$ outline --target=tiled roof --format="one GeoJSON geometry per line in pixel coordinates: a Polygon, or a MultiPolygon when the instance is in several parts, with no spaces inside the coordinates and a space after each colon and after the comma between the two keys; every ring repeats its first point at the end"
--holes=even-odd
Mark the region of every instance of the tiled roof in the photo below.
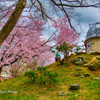
{"type": "Polygon", "coordinates": [[[87,33],[86,38],[86,40],[94,37],[100,37],[100,22],[98,23],[92,24],[92,26],[90,26],[90,28],[87,33]]]}

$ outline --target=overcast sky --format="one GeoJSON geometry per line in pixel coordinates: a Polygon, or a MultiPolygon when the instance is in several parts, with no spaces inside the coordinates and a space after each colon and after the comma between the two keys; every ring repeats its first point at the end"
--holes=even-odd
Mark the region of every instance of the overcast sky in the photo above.
{"type": "Polygon", "coordinates": [[[83,8],[77,9],[77,11],[76,12],[80,15],[78,19],[80,20],[80,22],[79,26],[81,30],[80,33],[81,31],[81,39],[83,39],[84,40],[87,32],[89,28],[89,24],[96,23],[96,22],[100,22],[100,9],[91,7],[89,8],[83,8]]]}

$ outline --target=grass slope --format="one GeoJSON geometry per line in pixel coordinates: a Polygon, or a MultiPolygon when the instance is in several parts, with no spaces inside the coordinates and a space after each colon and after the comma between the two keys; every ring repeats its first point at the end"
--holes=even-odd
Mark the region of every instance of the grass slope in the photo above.
{"type": "MultiPolygon", "coordinates": [[[[0,100],[100,100],[100,80],[94,80],[93,77],[100,77],[100,69],[99,69],[95,71],[91,71],[86,67],[81,66],[77,66],[71,63],[69,67],[67,63],[65,63],[65,64],[61,66],[62,65],[57,66],[57,63],[54,63],[48,66],[47,65],[47,69],[52,71],[54,72],[58,72],[59,74],[59,82],[55,85],[53,85],[50,87],[34,84],[32,84],[28,83],[28,78],[23,76],[22,76],[5,81],[1,82],[0,85],[0,100]],[[76,70],[77,67],[79,67],[83,70],[79,72],[82,74],[85,73],[90,73],[91,75],[91,76],[83,78],[79,77],[75,77],[74,74],[74,73],[78,72],[76,70]],[[73,84],[76,83],[80,84],[80,89],[78,90],[70,91],[69,88],[71,84],[73,84]],[[60,91],[66,92],[68,93],[64,96],[59,96],[58,97],[57,92],[61,92],[60,91]],[[18,93],[14,93],[15,92],[19,92],[18,93]],[[12,93],[10,92],[14,92],[12,93]]],[[[92,62],[90,61],[95,60],[96,55],[91,55],[83,54],[82,56],[86,57],[88,62],[92,62]]],[[[79,55],[77,56],[71,56],[70,61],[73,57],[74,58],[79,56],[81,55],[79,55]]]]}

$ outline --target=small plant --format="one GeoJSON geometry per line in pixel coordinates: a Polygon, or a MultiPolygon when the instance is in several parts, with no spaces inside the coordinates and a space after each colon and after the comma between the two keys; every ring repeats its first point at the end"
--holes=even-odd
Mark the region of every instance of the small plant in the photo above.
{"type": "Polygon", "coordinates": [[[37,70],[41,72],[41,73],[47,69],[44,67],[38,67],[37,70]]]}
{"type": "Polygon", "coordinates": [[[62,45],[61,43],[61,45],[56,47],[56,48],[58,51],[63,53],[64,55],[64,59],[59,61],[61,65],[63,64],[66,59],[69,61],[69,52],[73,50],[72,49],[73,47],[65,42],[64,41],[62,45]]]}
{"type": "Polygon", "coordinates": [[[47,80],[46,81],[47,85],[48,84],[56,83],[57,81],[58,73],[53,73],[50,71],[44,71],[44,78],[45,76],[47,80]]]}
{"type": "Polygon", "coordinates": [[[78,45],[75,49],[75,52],[78,53],[81,49],[80,45],[79,47],[78,45]]]}
{"type": "Polygon", "coordinates": [[[26,71],[24,75],[29,77],[29,81],[34,82],[35,82],[35,79],[39,76],[37,74],[32,71],[28,71],[30,72],[26,71]]]}

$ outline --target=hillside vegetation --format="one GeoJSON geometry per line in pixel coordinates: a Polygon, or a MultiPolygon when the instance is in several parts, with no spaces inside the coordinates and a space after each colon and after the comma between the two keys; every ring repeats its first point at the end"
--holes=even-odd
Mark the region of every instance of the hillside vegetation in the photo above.
{"type": "Polygon", "coordinates": [[[72,55],[69,59],[69,63],[67,62],[62,65],[60,65],[56,63],[54,63],[48,66],[46,66],[47,70],[54,72],[56,72],[59,74],[58,79],[59,81],[55,84],[48,86],[41,85],[34,83],[30,83],[28,82],[28,78],[24,76],[22,76],[7,80],[0,83],[0,100],[100,100],[100,68],[94,71],[89,70],[88,67],[81,66],[75,65],[72,63],[71,62],[72,59],[81,56],[85,57],[87,61],[87,63],[89,63],[98,60],[95,58],[99,55],[82,54],[80,55],[72,55]],[[77,90],[69,90],[71,84],[80,84],[80,88],[77,90]],[[82,77],[84,73],[88,73],[91,75],[87,77],[82,77]],[[61,95],[57,95],[61,92],[65,93],[65,95],[59,96],[61,95]],[[77,73],[78,73],[82,76],[77,77],[74,75],[77,73]]]}

